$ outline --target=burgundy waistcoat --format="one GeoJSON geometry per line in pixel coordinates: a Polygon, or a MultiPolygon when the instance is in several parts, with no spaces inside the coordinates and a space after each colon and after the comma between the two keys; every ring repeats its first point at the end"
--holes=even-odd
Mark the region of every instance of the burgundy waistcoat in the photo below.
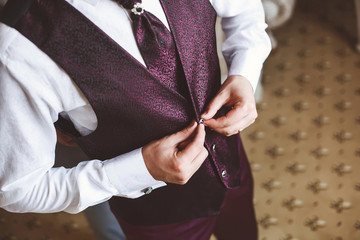
{"type": "MultiPolygon", "coordinates": [[[[91,159],[105,160],[136,149],[154,140],[183,129],[194,119],[198,119],[208,103],[215,95],[220,87],[220,73],[216,48],[215,29],[216,13],[208,0],[160,0],[170,26],[176,45],[183,73],[176,81],[186,83],[188,94],[182,94],[159,81],[142,65],[83,15],[63,0],[32,0],[25,8],[18,10],[18,17],[3,16],[3,21],[19,31],[64,69],[84,93],[95,112],[98,120],[98,128],[88,136],[74,134],[78,143],[91,159]]],[[[138,225],[154,225],[172,223],[218,214],[222,202],[227,189],[240,186],[240,169],[241,161],[247,161],[242,147],[238,148],[240,140],[239,136],[226,137],[207,129],[205,145],[210,155],[186,185],[169,184],[137,199],[113,197],[110,202],[113,211],[127,222],[138,225]]],[[[62,127],[68,125],[71,131],[71,124],[65,122],[62,127]]],[[[15,4],[22,1],[9,0],[15,4]]]]}

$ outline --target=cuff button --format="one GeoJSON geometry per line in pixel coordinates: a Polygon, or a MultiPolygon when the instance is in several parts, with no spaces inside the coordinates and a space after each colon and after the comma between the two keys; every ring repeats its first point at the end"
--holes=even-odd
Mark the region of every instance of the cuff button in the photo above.
{"type": "Polygon", "coordinates": [[[143,190],[143,191],[145,195],[147,195],[151,193],[153,189],[152,187],[149,187],[143,190]]]}

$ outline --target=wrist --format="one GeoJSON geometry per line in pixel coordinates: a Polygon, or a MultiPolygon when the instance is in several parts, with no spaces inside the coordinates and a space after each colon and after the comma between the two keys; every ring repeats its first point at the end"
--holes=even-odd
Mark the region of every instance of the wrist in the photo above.
{"type": "Polygon", "coordinates": [[[250,81],[245,77],[241,75],[230,75],[226,80],[224,83],[224,85],[227,84],[234,84],[239,87],[239,85],[242,89],[246,90],[251,91],[252,95],[254,93],[254,89],[250,81]]]}

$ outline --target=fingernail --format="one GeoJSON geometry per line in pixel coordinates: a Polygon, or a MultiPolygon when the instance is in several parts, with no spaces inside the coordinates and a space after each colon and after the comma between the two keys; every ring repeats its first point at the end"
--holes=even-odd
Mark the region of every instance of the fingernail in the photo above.
{"type": "Polygon", "coordinates": [[[201,118],[206,118],[204,117],[208,114],[208,110],[205,111],[205,112],[201,114],[201,118]]]}
{"type": "Polygon", "coordinates": [[[191,125],[189,126],[191,127],[195,127],[193,126],[197,125],[197,122],[194,120],[193,120],[191,125]]]}

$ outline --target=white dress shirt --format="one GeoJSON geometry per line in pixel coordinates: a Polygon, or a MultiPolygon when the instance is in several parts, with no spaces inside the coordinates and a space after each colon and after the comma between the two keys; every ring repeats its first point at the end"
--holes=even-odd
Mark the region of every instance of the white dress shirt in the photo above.
{"type": "MultiPolygon", "coordinates": [[[[94,160],[85,161],[72,168],[53,168],[56,139],[56,134],[53,123],[56,122],[59,114],[71,120],[82,135],[87,135],[97,128],[97,118],[87,100],[75,84],[62,69],[32,43],[14,29],[0,23],[0,191],[0,207],[12,212],[55,212],[62,211],[76,213],[92,205],[105,201],[113,196],[121,196],[131,198],[141,197],[147,187],[157,188],[167,185],[154,179],[149,173],[144,163],[140,149],[104,161],[94,160]]],[[[244,75],[250,82],[255,90],[262,65],[270,50],[270,44],[265,31],[264,15],[260,0],[209,0],[219,15],[223,19],[222,24],[227,38],[223,45],[223,53],[229,67],[229,75],[244,75]]],[[[141,63],[145,64],[137,47],[132,30],[132,24],[127,11],[114,1],[110,0],[66,0],[99,27],[141,63]]],[[[168,27],[166,17],[158,0],[143,0],[144,8],[155,15],[168,27]]]]}

